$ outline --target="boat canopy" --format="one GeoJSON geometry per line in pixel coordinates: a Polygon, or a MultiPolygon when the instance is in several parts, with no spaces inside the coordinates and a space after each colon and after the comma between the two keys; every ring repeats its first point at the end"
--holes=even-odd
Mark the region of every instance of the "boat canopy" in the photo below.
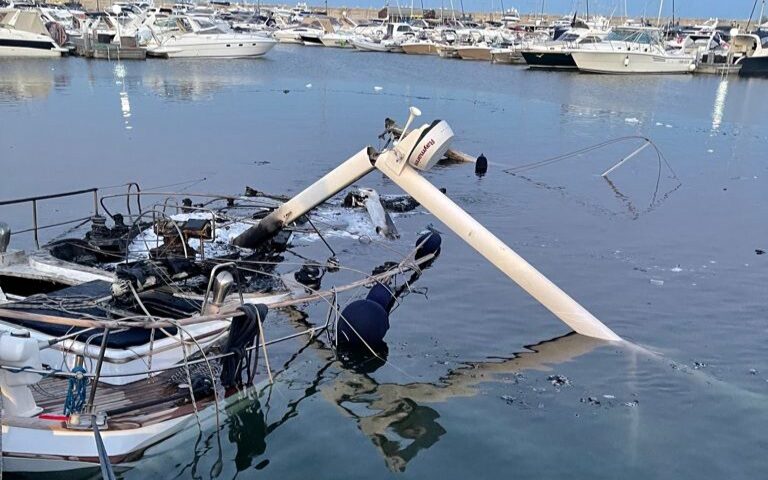
{"type": "Polygon", "coordinates": [[[49,34],[43,23],[39,13],[35,11],[12,10],[0,11],[1,16],[0,21],[0,27],[10,28],[46,36],[49,34]]]}

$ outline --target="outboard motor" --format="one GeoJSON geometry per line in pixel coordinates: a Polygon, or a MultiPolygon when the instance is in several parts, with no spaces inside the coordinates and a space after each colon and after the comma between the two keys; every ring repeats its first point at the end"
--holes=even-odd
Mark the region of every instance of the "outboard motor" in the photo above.
{"type": "Polygon", "coordinates": [[[11,231],[10,226],[3,222],[0,222],[0,253],[6,253],[10,240],[11,235],[11,231]]]}

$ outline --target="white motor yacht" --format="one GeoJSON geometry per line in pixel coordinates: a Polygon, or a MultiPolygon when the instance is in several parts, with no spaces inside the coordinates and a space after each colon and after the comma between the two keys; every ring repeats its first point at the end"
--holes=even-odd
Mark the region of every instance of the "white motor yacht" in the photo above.
{"type": "Polygon", "coordinates": [[[595,30],[577,27],[566,31],[555,40],[532,44],[521,50],[521,54],[530,68],[565,69],[576,69],[577,67],[571,55],[572,51],[583,46],[602,42],[609,32],[605,30],[595,30]]]}
{"type": "Polygon", "coordinates": [[[352,43],[352,39],[354,35],[350,32],[340,30],[336,32],[332,33],[326,33],[320,36],[320,39],[323,45],[327,47],[344,48],[354,48],[352,43]]]}
{"type": "Polygon", "coordinates": [[[166,25],[171,24],[173,28],[166,28],[163,33],[153,35],[153,40],[148,46],[147,51],[148,55],[172,58],[231,58],[254,57],[262,56],[272,49],[277,42],[273,39],[258,34],[242,33],[224,33],[213,23],[183,15],[168,18],[166,25]]]}
{"type": "Polygon", "coordinates": [[[42,21],[39,11],[11,9],[0,12],[0,57],[57,57],[68,51],[63,48],[54,40],[42,21]]]}
{"type": "Polygon", "coordinates": [[[581,71],[595,73],[622,74],[680,74],[691,73],[696,69],[695,56],[678,51],[672,52],[665,50],[661,41],[658,29],[649,27],[633,28],[633,33],[628,35],[620,29],[615,30],[603,42],[584,46],[571,52],[574,61],[581,71]]]}

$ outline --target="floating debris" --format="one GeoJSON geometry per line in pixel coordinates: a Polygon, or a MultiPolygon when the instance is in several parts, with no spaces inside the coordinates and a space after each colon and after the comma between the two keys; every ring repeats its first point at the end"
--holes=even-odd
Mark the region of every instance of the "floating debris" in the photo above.
{"type": "Polygon", "coordinates": [[[664,285],[664,281],[659,279],[653,279],[654,278],[650,279],[650,281],[651,284],[657,286],[662,286],[664,285]]]}
{"type": "Polygon", "coordinates": [[[568,378],[562,375],[551,375],[546,378],[553,386],[557,387],[568,386],[572,386],[568,378]]]}
{"type": "Polygon", "coordinates": [[[586,398],[582,397],[580,400],[581,403],[587,403],[594,406],[598,406],[602,404],[601,403],[599,399],[591,396],[586,398]]]}
{"type": "Polygon", "coordinates": [[[634,124],[639,124],[640,122],[640,120],[634,117],[629,117],[631,118],[625,118],[625,122],[627,123],[634,124]]]}
{"type": "Polygon", "coordinates": [[[693,368],[695,369],[699,369],[707,367],[707,364],[703,362],[694,361],[693,364],[693,368]]]}
{"type": "Polygon", "coordinates": [[[636,407],[639,405],[639,401],[637,400],[632,400],[634,401],[625,402],[624,401],[623,406],[630,407],[636,407]]]}
{"type": "Polygon", "coordinates": [[[608,394],[604,394],[603,397],[603,398],[608,399],[614,399],[617,398],[613,395],[608,394]]]}
{"type": "Polygon", "coordinates": [[[382,91],[383,89],[383,87],[379,86],[374,86],[374,90],[378,92],[378,91],[382,91]]]}

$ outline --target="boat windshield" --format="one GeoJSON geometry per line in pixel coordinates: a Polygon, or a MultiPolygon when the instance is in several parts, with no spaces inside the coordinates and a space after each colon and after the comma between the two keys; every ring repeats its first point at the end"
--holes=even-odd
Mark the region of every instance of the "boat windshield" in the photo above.
{"type": "Polygon", "coordinates": [[[579,38],[579,34],[575,33],[566,33],[562,35],[556,40],[558,40],[564,42],[574,42],[578,40],[579,38]]]}
{"type": "Polygon", "coordinates": [[[198,25],[198,30],[202,33],[224,33],[224,31],[216,24],[208,20],[200,18],[196,18],[195,20],[198,25]]]}
{"type": "Polygon", "coordinates": [[[605,39],[607,41],[622,41],[647,44],[653,43],[658,40],[658,35],[656,31],[652,30],[619,29],[615,29],[608,34],[605,39]]]}

